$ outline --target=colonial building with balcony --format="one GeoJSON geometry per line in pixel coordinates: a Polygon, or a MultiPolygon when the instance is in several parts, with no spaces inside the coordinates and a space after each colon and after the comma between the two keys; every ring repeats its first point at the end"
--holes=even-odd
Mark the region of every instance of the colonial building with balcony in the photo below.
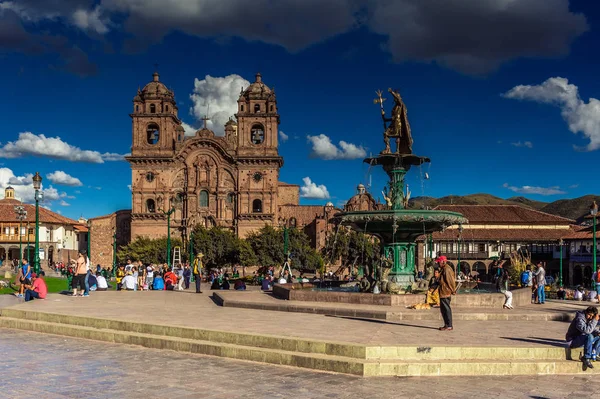
{"type": "MultiPolygon", "coordinates": [[[[35,205],[23,203],[15,197],[15,190],[11,187],[6,187],[4,195],[4,199],[0,200],[0,259],[3,265],[7,262],[19,261],[19,248],[22,248],[22,256],[33,262],[35,255],[35,205]],[[23,220],[19,220],[16,207],[22,207],[23,220]]],[[[79,244],[78,229],[84,228],[76,221],[60,215],[40,206],[39,211],[39,237],[40,259],[42,267],[47,267],[55,262],[66,261],[76,256],[79,244]]]]}
{"type": "MultiPolygon", "coordinates": [[[[570,285],[576,285],[583,284],[589,287],[591,282],[593,273],[593,263],[594,255],[596,258],[596,264],[600,265],[600,248],[597,246],[595,255],[593,248],[593,230],[592,226],[579,226],[572,233],[563,237],[564,243],[564,250],[568,255],[568,277],[564,280],[570,285]]],[[[600,240],[600,232],[596,232],[596,240],[600,240]]]]}
{"type": "MultiPolygon", "coordinates": [[[[460,257],[460,270],[466,274],[477,272],[483,280],[489,279],[496,260],[501,259],[509,259],[511,253],[521,253],[531,257],[531,263],[543,262],[546,266],[548,275],[558,274],[560,260],[560,240],[574,232],[574,220],[572,220],[516,205],[441,205],[434,209],[461,213],[469,220],[469,224],[461,226],[451,226],[441,232],[433,233],[431,237],[423,237],[423,251],[420,251],[419,268],[424,267],[426,261],[439,255],[445,255],[453,267],[458,264],[460,257]]],[[[568,259],[568,253],[563,250],[563,260],[568,259]]]]}

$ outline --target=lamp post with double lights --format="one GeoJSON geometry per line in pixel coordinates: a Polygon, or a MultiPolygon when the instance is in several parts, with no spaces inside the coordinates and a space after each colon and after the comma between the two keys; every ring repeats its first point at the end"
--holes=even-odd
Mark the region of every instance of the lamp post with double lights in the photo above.
{"type": "Polygon", "coordinates": [[[592,255],[593,263],[593,272],[596,273],[597,271],[597,244],[596,233],[598,206],[595,200],[590,208],[590,213],[593,219],[593,257],[592,255]]]}
{"type": "Polygon", "coordinates": [[[461,244],[463,228],[462,224],[460,224],[458,228],[459,235],[458,240],[458,262],[456,270],[457,273],[456,278],[460,278],[459,277],[461,269],[461,244]]]}
{"type": "Polygon", "coordinates": [[[116,272],[117,264],[117,243],[116,236],[117,238],[116,229],[113,229],[113,254],[112,271],[112,275],[114,276],[116,272]]]}
{"type": "Polygon", "coordinates": [[[87,239],[87,256],[90,261],[90,265],[91,263],[91,233],[92,223],[90,219],[89,218],[86,222],[87,228],[88,226],[87,239]]]}
{"type": "Polygon", "coordinates": [[[27,216],[27,212],[24,206],[20,205],[14,206],[14,207],[17,217],[19,221],[19,265],[22,266],[23,253],[22,248],[22,224],[24,220],[26,220],[27,216]]]}
{"type": "Polygon", "coordinates": [[[559,273],[559,286],[562,286],[563,284],[563,247],[564,243],[562,237],[559,241],[560,253],[559,273]]]}
{"type": "Polygon", "coordinates": [[[39,242],[39,202],[43,199],[43,195],[41,189],[42,178],[38,172],[36,172],[33,178],[33,187],[35,191],[35,207],[36,211],[35,220],[35,242],[34,265],[34,270],[36,274],[39,274],[40,270],[39,242]]]}
{"type": "Polygon", "coordinates": [[[159,209],[163,214],[167,216],[167,261],[168,268],[171,269],[171,258],[170,254],[171,250],[171,216],[175,211],[181,202],[180,196],[176,196],[172,199],[173,201],[173,205],[172,203],[170,209],[166,211],[161,209],[159,209]]]}

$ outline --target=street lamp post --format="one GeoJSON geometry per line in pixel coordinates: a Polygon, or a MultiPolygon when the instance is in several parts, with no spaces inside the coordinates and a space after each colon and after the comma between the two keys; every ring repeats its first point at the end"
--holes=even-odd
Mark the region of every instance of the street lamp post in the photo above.
{"type": "Polygon", "coordinates": [[[463,228],[462,224],[460,224],[458,228],[459,235],[458,240],[458,262],[456,270],[457,272],[456,278],[457,276],[457,279],[460,273],[461,267],[460,261],[461,263],[461,243],[463,228]]]}
{"type": "Polygon", "coordinates": [[[17,215],[17,219],[19,220],[19,264],[22,266],[23,253],[22,248],[22,227],[23,219],[24,221],[27,217],[27,211],[26,211],[24,206],[15,206],[14,209],[17,215]]]}
{"type": "Polygon", "coordinates": [[[116,238],[117,234],[116,233],[116,229],[113,229],[113,256],[112,275],[114,276],[116,272],[117,264],[117,242],[116,238]]]}
{"type": "Polygon", "coordinates": [[[560,254],[559,273],[559,286],[562,286],[563,284],[563,245],[564,243],[562,237],[559,241],[560,250],[560,254]]]}
{"type": "Polygon", "coordinates": [[[35,242],[34,265],[35,274],[39,273],[40,269],[39,244],[39,203],[43,196],[42,192],[40,191],[41,187],[42,178],[37,171],[32,179],[33,183],[33,187],[35,191],[35,207],[36,211],[35,220],[35,242]]]}
{"type": "Polygon", "coordinates": [[[26,233],[27,239],[27,258],[28,264],[31,264],[30,253],[30,233],[29,235],[30,225],[28,221],[27,223],[27,235],[26,233]]]}
{"type": "Polygon", "coordinates": [[[593,221],[593,257],[592,255],[593,263],[593,272],[596,273],[597,271],[597,250],[596,227],[598,209],[598,206],[595,200],[590,208],[590,214],[592,215],[593,221]]]}
{"type": "Polygon", "coordinates": [[[90,258],[90,265],[91,263],[91,232],[92,224],[91,220],[88,219],[86,223],[88,228],[87,237],[87,256],[89,260],[90,258]]]}

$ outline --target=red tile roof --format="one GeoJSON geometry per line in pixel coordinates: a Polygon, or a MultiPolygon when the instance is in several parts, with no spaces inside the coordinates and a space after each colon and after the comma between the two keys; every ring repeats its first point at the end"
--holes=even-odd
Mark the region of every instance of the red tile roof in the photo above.
{"type": "MultiPolygon", "coordinates": [[[[14,208],[15,205],[20,205],[24,206],[27,213],[27,218],[23,221],[26,222],[35,223],[35,205],[30,204],[26,204],[14,199],[2,199],[0,202],[0,222],[5,223],[18,223],[19,221],[16,216],[14,208]]],[[[40,222],[48,224],[58,224],[73,225],[78,224],[78,222],[58,214],[40,206],[39,209],[39,216],[40,222]]]]}
{"type": "MultiPolygon", "coordinates": [[[[593,226],[576,226],[579,227],[575,229],[572,233],[562,238],[564,239],[569,240],[571,239],[573,240],[580,239],[593,239],[593,226]]],[[[596,237],[598,239],[600,239],[600,230],[597,226],[596,237]]]]}
{"type": "MultiPolygon", "coordinates": [[[[503,229],[476,229],[464,228],[462,235],[462,241],[514,241],[557,241],[573,233],[574,229],[503,229]]],[[[458,231],[455,229],[448,229],[443,232],[436,232],[432,235],[434,240],[447,241],[456,241],[458,238],[458,231]]]]}
{"type": "Polygon", "coordinates": [[[80,224],[76,224],[75,226],[74,224],[74,229],[79,232],[86,233],[88,232],[88,227],[84,225],[80,224]]]}
{"type": "Polygon", "coordinates": [[[538,224],[542,225],[553,224],[572,224],[576,221],[516,205],[439,205],[434,209],[456,212],[460,213],[468,219],[470,224],[477,224],[481,223],[492,224],[538,224]]]}

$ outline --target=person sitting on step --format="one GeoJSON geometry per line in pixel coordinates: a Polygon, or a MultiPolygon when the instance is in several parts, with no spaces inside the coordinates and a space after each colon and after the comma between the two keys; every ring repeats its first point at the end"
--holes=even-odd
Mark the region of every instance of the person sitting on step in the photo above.
{"type": "Polygon", "coordinates": [[[598,336],[596,328],[600,318],[597,307],[589,306],[583,311],[577,311],[575,317],[571,323],[566,334],[565,339],[570,349],[582,347],[584,348],[583,356],[579,356],[586,368],[594,368],[590,360],[596,360],[596,355],[600,348],[600,336],[598,336]]]}

